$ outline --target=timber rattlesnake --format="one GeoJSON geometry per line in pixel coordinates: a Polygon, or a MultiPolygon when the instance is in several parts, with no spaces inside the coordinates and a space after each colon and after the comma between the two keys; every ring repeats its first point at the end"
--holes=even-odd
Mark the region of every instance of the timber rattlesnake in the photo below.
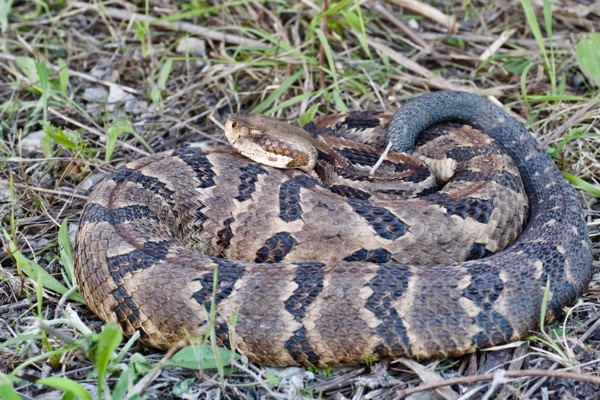
{"type": "MultiPolygon", "coordinates": [[[[255,164],[228,149],[182,148],[141,159],[121,168],[98,185],[84,208],[77,237],[76,270],[78,285],[90,308],[103,319],[118,322],[128,336],[140,329],[143,343],[165,349],[195,330],[203,334],[209,324],[211,301],[216,307],[215,333],[221,345],[233,345],[255,362],[270,365],[333,365],[361,363],[374,358],[406,356],[425,358],[462,355],[480,348],[519,339],[539,320],[544,290],[549,282],[548,318],[581,295],[591,277],[591,247],[577,196],[545,152],[521,124],[486,100],[464,92],[439,92],[417,98],[401,108],[391,120],[387,140],[397,152],[411,149],[422,131],[424,144],[419,153],[437,141],[442,147],[458,140],[458,147],[444,150],[445,155],[471,164],[461,184],[468,189],[454,189],[452,179],[442,191],[399,203],[385,198],[391,188],[382,188],[383,198],[373,198],[362,188],[350,189],[346,182],[359,181],[361,157],[371,158],[360,150],[347,151],[359,172],[347,173],[333,160],[316,167],[343,175],[332,194],[316,179],[298,170],[279,170],[255,164]],[[519,224],[526,218],[527,204],[510,209],[525,196],[510,161],[496,170],[486,171],[492,162],[477,161],[484,153],[497,160],[507,158],[490,149],[489,140],[470,128],[448,123],[465,123],[485,133],[511,157],[521,175],[529,201],[528,222],[521,235],[519,224]],[[475,226],[489,232],[490,242],[477,236],[475,226]],[[461,147],[461,133],[475,142],[461,147]],[[506,246],[517,235],[516,242],[498,253],[479,259],[506,246]],[[509,195],[488,192],[500,188],[508,189],[509,195]]],[[[339,123],[364,127],[387,117],[365,113],[348,115],[343,121],[330,116],[306,127],[313,136],[339,123]]]]}

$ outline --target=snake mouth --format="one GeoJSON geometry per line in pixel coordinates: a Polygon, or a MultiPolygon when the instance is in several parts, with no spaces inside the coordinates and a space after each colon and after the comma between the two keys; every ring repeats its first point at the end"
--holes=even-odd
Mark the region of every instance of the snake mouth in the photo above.
{"type": "Polygon", "coordinates": [[[240,138],[240,135],[235,133],[235,130],[238,125],[238,123],[237,122],[230,119],[229,119],[225,122],[224,129],[224,133],[227,140],[232,146],[238,142],[240,138]]]}

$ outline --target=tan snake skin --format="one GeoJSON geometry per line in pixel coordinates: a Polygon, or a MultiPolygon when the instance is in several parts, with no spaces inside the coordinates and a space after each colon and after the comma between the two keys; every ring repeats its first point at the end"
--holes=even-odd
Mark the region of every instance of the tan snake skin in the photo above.
{"type": "MultiPolygon", "coordinates": [[[[378,156],[356,144],[336,150],[348,161],[339,160],[324,148],[315,150],[318,156],[313,173],[261,166],[226,148],[209,149],[183,148],[137,160],[119,169],[96,187],[82,213],[76,247],[76,272],[78,285],[90,308],[104,320],[117,322],[128,336],[139,330],[144,344],[166,349],[191,332],[206,333],[212,302],[216,308],[215,332],[220,345],[232,346],[255,362],[267,365],[345,365],[404,355],[421,359],[461,355],[483,347],[518,340],[539,320],[544,290],[549,283],[549,319],[581,295],[591,277],[591,247],[577,197],[535,139],[521,125],[490,102],[463,92],[438,92],[409,102],[392,118],[387,140],[398,150],[408,150],[417,140],[417,152],[428,157],[456,159],[456,173],[441,190],[411,188],[408,195],[381,178],[374,195],[366,191],[365,172],[378,156]],[[471,124],[475,129],[451,122],[471,124]]],[[[325,132],[358,138],[365,129],[383,129],[390,116],[374,113],[358,113],[325,117],[305,127],[315,141],[325,132]]],[[[429,169],[417,161],[411,174],[404,174],[402,164],[385,163],[379,173],[396,173],[411,184],[430,180],[429,169]]],[[[260,138],[264,127],[241,125],[238,129],[260,138]]],[[[385,143],[376,135],[370,144],[380,147],[385,143]]]]}

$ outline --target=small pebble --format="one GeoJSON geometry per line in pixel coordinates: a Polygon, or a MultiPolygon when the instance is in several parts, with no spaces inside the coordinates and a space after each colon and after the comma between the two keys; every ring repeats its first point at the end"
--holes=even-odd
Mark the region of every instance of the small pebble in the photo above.
{"type": "Polygon", "coordinates": [[[0,203],[6,203],[10,202],[10,188],[9,183],[8,181],[4,179],[0,179],[0,203]]]}
{"type": "Polygon", "coordinates": [[[83,194],[88,192],[98,184],[106,175],[107,174],[99,173],[95,173],[87,176],[79,185],[77,189],[78,193],[83,194]]]}
{"type": "Polygon", "coordinates": [[[197,57],[206,56],[206,50],[205,41],[192,37],[184,37],[178,44],[176,48],[176,52],[183,54],[189,54],[197,57]]]}
{"type": "Polygon", "coordinates": [[[135,99],[134,95],[126,92],[117,85],[111,85],[107,101],[107,103],[111,104],[124,102],[129,101],[135,99]]]}
{"type": "Polygon", "coordinates": [[[40,131],[31,132],[21,140],[21,150],[25,153],[42,153],[42,138],[44,137],[44,133],[41,129],[40,131]]]}
{"type": "Polygon", "coordinates": [[[91,102],[102,102],[106,101],[108,94],[106,89],[102,87],[89,87],[84,90],[84,92],[82,96],[86,101],[91,102]]]}

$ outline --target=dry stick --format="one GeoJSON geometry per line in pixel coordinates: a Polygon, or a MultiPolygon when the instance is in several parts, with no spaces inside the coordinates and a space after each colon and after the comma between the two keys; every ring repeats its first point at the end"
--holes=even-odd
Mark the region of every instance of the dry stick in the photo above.
{"type": "Polygon", "coordinates": [[[336,389],[343,385],[347,383],[350,384],[348,381],[362,374],[366,370],[364,367],[349,372],[349,373],[340,376],[332,379],[332,380],[310,388],[316,393],[322,393],[329,390],[336,389]]]}
{"type": "Polygon", "coordinates": [[[393,142],[389,141],[386,147],[381,155],[377,161],[373,166],[369,172],[369,174],[373,175],[382,163],[387,157],[388,153],[392,150],[391,149],[393,142]]]}
{"type": "MultiPolygon", "coordinates": [[[[524,398],[529,398],[533,397],[533,394],[537,392],[537,390],[549,379],[546,377],[540,379],[532,385],[531,386],[528,390],[523,393],[524,394],[524,398]]],[[[551,371],[555,370],[559,367],[559,363],[555,362],[546,370],[551,371]]],[[[507,389],[506,387],[503,389],[507,389]]]]}
{"type": "MultiPolygon", "coordinates": [[[[571,379],[577,381],[589,382],[600,386],[600,377],[587,374],[559,371],[537,370],[524,370],[522,371],[505,371],[503,376],[511,378],[538,377],[544,377],[564,379],[571,379]]],[[[414,393],[436,389],[440,387],[461,384],[473,384],[477,382],[494,379],[493,373],[479,375],[456,378],[430,384],[422,385],[417,387],[409,388],[399,391],[394,399],[399,400],[403,399],[409,395],[414,393]]]]}
{"type": "MultiPolygon", "coordinates": [[[[434,370],[431,365],[425,366],[418,362],[408,358],[402,357],[397,360],[397,362],[403,365],[415,373],[422,382],[427,383],[435,383],[444,381],[442,377],[436,372],[434,370]]],[[[453,400],[457,398],[456,392],[451,387],[442,387],[437,389],[438,397],[449,400],[453,400]]]]}
{"type": "MultiPolygon", "coordinates": [[[[475,34],[467,32],[464,32],[459,34],[453,35],[453,38],[467,42],[482,43],[489,43],[495,41],[498,36],[492,36],[480,34],[475,34]]],[[[572,45],[569,40],[569,36],[557,34],[558,35],[553,35],[554,41],[552,44],[557,49],[572,49],[572,45]]],[[[427,32],[419,32],[420,36],[425,40],[445,40],[449,35],[445,33],[427,32]]],[[[535,48],[537,51],[537,42],[533,39],[528,39],[512,38],[511,43],[528,48],[535,48]]],[[[546,39],[543,40],[546,46],[550,45],[546,39]]],[[[530,54],[529,52],[521,51],[524,54],[530,54]]]]}
{"type": "Polygon", "coordinates": [[[93,11],[98,13],[102,12],[116,19],[128,21],[134,19],[137,21],[150,22],[155,26],[165,29],[194,34],[209,39],[238,45],[257,46],[264,46],[263,42],[211,29],[194,24],[185,22],[165,21],[161,21],[153,17],[145,15],[111,7],[98,7],[92,4],[81,2],[73,2],[72,5],[83,9],[93,11]]]}
{"type": "Polygon", "coordinates": [[[367,42],[374,48],[384,53],[394,61],[410,71],[427,78],[430,85],[439,89],[452,90],[460,90],[472,92],[473,88],[460,85],[456,85],[439,76],[435,75],[434,73],[389,47],[385,44],[373,38],[367,37],[367,42]]]}
{"type": "Polygon", "coordinates": [[[14,157],[2,158],[2,161],[6,162],[15,163],[39,163],[52,161],[67,162],[77,161],[91,166],[91,163],[85,160],[79,158],[73,157],[50,157],[36,158],[14,157]]]}
{"type": "Polygon", "coordinates": [[[264,389],[265,389],[270,397],[276,399],[286,400],[291,398],[291,393],[284,393],[282,394],[274,392],[269,384],[265,380],[261,375],[266,376],[262,370],[259,370],[251,365],[247,366],[241,363],[233,361],[233,366],[239,369],[251,377],[255,381],[264,389]]]}
{"type": "Polygon", "coordinates": [[[600,98],[595,98],[590,101],[584,106],[578,110],[575,114],[553,132],[549,137],[542,141],[542,145],[545,147],[556,138],[562,136],[564,132],[568,130],[581,115],[588,111],[588,110],[599,103],[600,98]]]}
{"type": "Polygon", "coordinates": [[[493,56],[516,31],[517,30],[513,28],[503,32],[479,57],[479,61],[484,61],[493,56]]]}
{"type": "Polygon", "coordinates": [[[433,7],[417,0],[392,0],[391,2],[403,7],[432,20],[446,27],[450,33],[455,33],[460,29],[460,25],[451,17],[445,14],[433,7]]]}
{"type": "Polygon", "coordinates": [[[395,62],[401,65],[408,70],[424,78],[423,82],[425,87],[428,85],[437,89],[466,91],[484,96],[497,96],[501,95],[505,89],[511,88],[511,86],[499,86],[494,88],[482,89],[474,87],[455,84],[441,77],[434,74],[434,73],[389,47],[385,44],[375,39],[367,37],[367,41],[370,46],[384,53],[395,62]]]}
{"type": "Polygon", "coordinates": [[[599,319],[595,321],[595,322],[579,339],[580,342],[584,342],[586,340],[599,328],[600,328],[600,317],[599,319]]]}
{"type": "Polygon", "coordinates": [[[15,182],[14,185],[21,188],[34,190],[35,191],[45,193],[62,196],[72,197],[84,200],[88,200],[88,196],[80,195],[72,192],[68,192],[55,190],[32,186],[20,183],[15,182]]]}
{"type": "Polygon", "coordinates": [[[137,395],[141,395],[153,381],[157,378],[159,374],[162,370],[165,365],[171,358],[176,352],[183,348],[188,344],[187,340],[183,339],[176,343],[175,345],[171,346],[158,363],[127,392],[125,399],[127,400],[137,395]]]}
{"type": "Polygon", "coordinates": [[[367,3],[373,11],[378,13],[388,20],[394,25],[408,38],[423,49],[427,54],[432,54],[436,51],[426,42],[412,29],[408,25],[402,21],[395,17],[395,15],[391,12],[379,1],[376,1],[372,3],[367,3]]]}
{"type": "Polygon", "coordinates": [[[18,302],[0,306],[0,313],[2,313],[16,309],[24,307],[29,306],[31,303],[29,299],[25,299],[18,302]]]}
{"type": "MultiPolygon", "coordinates": [[[[126,86],[103,80],[94,77],[88,74],[73,70],[68,69],[69,76],[75,76],[88,81],[99,84],[109,87],[117,87],[126,92],[134,94],[140,94],[136,89],[126,86]]],[[[4,53],[0,53],[0,59],[3,59],[11,61],[15,61],[17,57],[13,55],[4,53]]],[[[48,64],[49,67],[55,71],[59,71],[60,68],[51,64],[48,64]]]]}

